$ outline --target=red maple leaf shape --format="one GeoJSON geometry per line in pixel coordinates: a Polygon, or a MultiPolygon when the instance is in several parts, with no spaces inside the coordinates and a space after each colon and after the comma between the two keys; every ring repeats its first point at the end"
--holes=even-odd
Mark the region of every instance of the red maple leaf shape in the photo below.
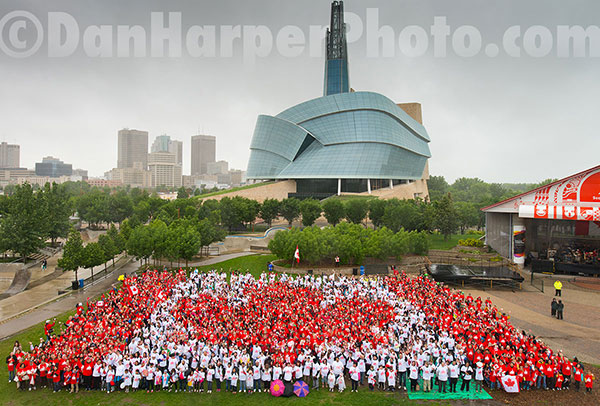
{"type": "Polygon", "coordinates": [[[514,386],[517,383],[511,378],[505,380],[505,384],[510,387],[514,386]]]}

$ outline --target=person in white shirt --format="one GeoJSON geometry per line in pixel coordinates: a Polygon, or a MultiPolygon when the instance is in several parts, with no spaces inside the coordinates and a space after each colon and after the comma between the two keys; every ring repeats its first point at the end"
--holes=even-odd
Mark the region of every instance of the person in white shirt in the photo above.
{"type": "Polygon", "coordinates": [[[356,366],[352,363],[350,364],[349,373],[351,381],[351,392],[358,392],[358,383],[360,375],[360,373],[357,366],[356,366]]]}
{"type": "Polygon", "coordinates": [[[388,390],[393,392],[395,391],[396,381],[396,373],[395,366],[391,366],[387,371],[388,385],[388,390]]]}
{"type": "Polygon", "coordinates": [[[282,372],[282,370],[280,366],[279,365],[275,365],[272,370],[272,378],[273,380],[277,380],[280,379],[282,372]]]}
{"type": "Polygon", "coordinates": [[[456,361],[454,359],[448,367],[449,371],[450,385],[450,390],[449,390],[451,393],[455,393],[458,380],[460,372],[460,367],[458,366],[456,361]]]}
{"type": "Polygon", "coordinates": [[[433,374],[434,368],[431,363],[430,361],[426,361],[423,367],[422,366],[423,386],[423,391],[426,392],[430,392],[431,390],[431,379],[433,374]]]}
{"type": "Polygon", "coordinates": [[[384,390],[385,388],[386,375],[386,371],[383,365],[382,364],[379,368],[378,373],[378,385],[380,390],[384,390]]]}
{"type": "Polygon", "coordinates": [[[447,366],[445,361],[442,361],[440,365],[438,366],[436,371],[438,386],[438,392],[445,393],[446,393],[446,386],[448,379],[449,375],[448,366],[447,366]]]}
{"type": "Polygon", "coordinates": [[[482,386],[484,378],[483,369],[483,363],[480,361],[476,363],[475,372],[475,391],[479,394],[482,390],[482,386]]]}
{"type": "Polygon", "coordinates": [[[370,368],[366,373],[367,377],[367,380],[369,388],[370,391],[374,391],[374,388],[377,382],[376,377],[377,379],[377,373],[373,364],[370,368]]]}
{"type": "Polygon", "coordinates": [[[292,380],[294,370],[292,366],[289,364],[287,364],[283,369],[283,378],[284,382],[291,382],[292,380]]]}
{"type": "Polygon", "coordinates": [[[330,371],[327,377],[327,380],[330,392],[332,392],[334,391],[334,387],[336,382],[336,378],[334,373],[332,372],[334,371],[330,371]]]}
{"type": "Polygon", "coordinates": [[[411,388],[412,393],[413,392],[417,390],[417,386],[419,381],[419,368],[416,361],[412,361],[410,366],[409,367],[409,376],[411,388]]]}

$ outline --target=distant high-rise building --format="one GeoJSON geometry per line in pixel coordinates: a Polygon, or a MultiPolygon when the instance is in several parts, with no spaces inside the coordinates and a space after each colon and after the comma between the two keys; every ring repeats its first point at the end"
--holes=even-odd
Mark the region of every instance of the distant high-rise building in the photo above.
{"type": "Polygon", "coordinates": [[[8,144],[5,142],[0,143],[0,168],[19,168],[20,162],[20,145],[8,144]]]}
{"type": "Polygon", "coordinates": [[[43,158],[41,163],[35,163],[35,172],[36,176],[52,177],[71,176],[73,172],[71,164],[66,164],[62,161],[56,158],[49,156],[43,158]]]}
{"type": "Polygon", "coordinates": [[[207,165],[209,163],[214,163],[216,159],[216,137],[208,135],[196,135],[191,137],[191,175],[199,175],[206,174],[208,170],[207,165]]]}
{"type": "Polygon", "coordinates": [[[75,169],[72,171],[72,175],[75,176],[79,176],[83,179],[81,180],[87,180],[88,178],[88,171],[83,169],[75,169]]]}
{"type": "Polygon", "coordinates": [[[170,136],[166,135],[161,135],[156,137],[151,147],[151,152],[166,152],[175,153],[177,162],[181,167],[183,163],[183,142],[176,140],[171,140],[170,136]]]}
{"type": "Polygon", "coordinates": [[[211,162],[213,163],[207,163],[207,174],[211,175],[215,175],[224,174],[228,173],[229,168],[228,167],[228,162],[223,160],[219,160],[221,161],[211,162]]]}
{"type": "Polygon", "coordinates": [[[132,187],[147,188],[152,186],[151,175],[150,171],[142,169],[142,163],[136,162],[132,168],[113,168],[112,170],[105,173],[105,179],[113,181],[119,181],[124,185],[128,185],[132,187]]]}
{"type": "Polygon", "coordinates": [[[164,186],[169,187],[178,187],[182,186],[182,167],[177,162],[177,157],[175,153],[167,152],[153,152],[148,155],[148,165],[151,175],[151,183],[152,187],[164,186]]]}
{"type": "Polygon", "coordinates": [[[118,157],[117,168],[130,168],[134,167],[134,163],[138,162],[142,164],[142,169],[146,170],[148,163],[148,132],[144,131],[125,129],[123,129],[118,132],[118,157]]]}

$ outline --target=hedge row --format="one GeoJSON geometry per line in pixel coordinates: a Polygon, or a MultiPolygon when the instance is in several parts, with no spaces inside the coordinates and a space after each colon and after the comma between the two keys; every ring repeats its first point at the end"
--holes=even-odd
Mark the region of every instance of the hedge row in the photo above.
{"type": "Polygon", "coordinates": [[[429,248],[429,243],[426,233],[414,231],[409,232],[402,230],[395,233],[385,227],[375,230],[358,225],[344,222],[336,225],[320,228],[316,226],[308,227],[303,229],[293,228],[287,231],[278,232],[268,245],[271,252],[281,259],[293,259],[296,248],[298,245],[301,261],[309,264],[330,263],[339,255],[341,264],[350,264],[361,265],[366,257],[384,259],[392,257],[399,258],[404,255],[408,254],[427,255],[429,248]]]}

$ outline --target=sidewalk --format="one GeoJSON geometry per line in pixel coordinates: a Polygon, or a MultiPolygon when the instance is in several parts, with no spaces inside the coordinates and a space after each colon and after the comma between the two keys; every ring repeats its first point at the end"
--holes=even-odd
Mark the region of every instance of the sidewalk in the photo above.
{"type": "MultiPolygon", "coordinates": [[[[77,303],[86,301],[88,297],[93,298],[110,289],[113,284],[117,282],[119,275],[124,274],[128,275],[136,272],[140,265],[139,261],[132,260],[117,271],[110,274],[105,278],[84,289],[71,292],[59,296],[57,292],[71,286],[71,282],[74,278],[73,272],[65,272],[64,275],[49,282],[0,301],[0,341],[8,338],[27,328],[75,308],[77,303]]],[[[255,254],[251,252],[240,252],[207,259],[190,265],[190,266],[215,264],[230,259],[255,254]]],[[[89,270],[79,270],[77,278],[84,279],[91,275],[89,270]]],[[[102,277],[104,266],[94,268],[94,273],[102,277]]],[[[45,272],[53,272],[52,269],[45,272]]]]}

